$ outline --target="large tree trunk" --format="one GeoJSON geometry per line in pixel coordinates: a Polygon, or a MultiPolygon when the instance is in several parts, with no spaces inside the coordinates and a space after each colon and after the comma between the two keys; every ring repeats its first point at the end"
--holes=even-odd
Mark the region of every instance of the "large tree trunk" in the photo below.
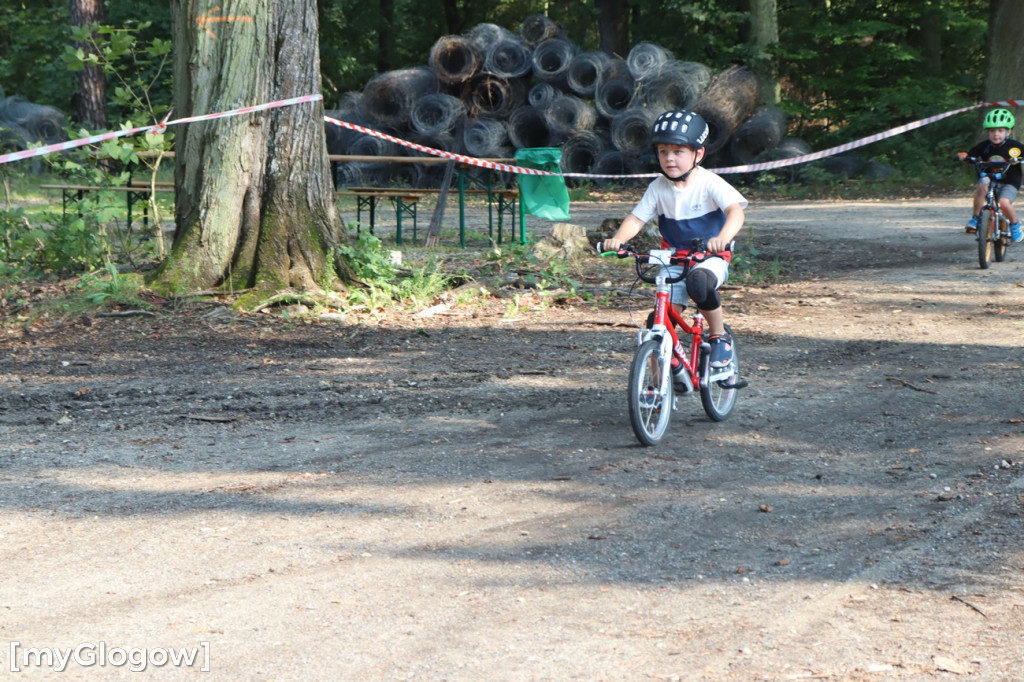
{"type": "Polygon", "coordinates": [[[629,9],[627,0],[594,0],[598,11],[599,47],[600,51],[625,58],[628,54],[630,48],[629,39],[629,9]]]}
{"type": "MultiPolygon", "coordinates": [[[[175,127],[176,172],[175,235],[170,257],[157,272],[157,284],[175,290],[256,288],[255,297],[278,291],[313,292],[337,284],[336,266],[329,258],[339,229],[326,153],[322,102],[317,102],[175,127]]],[[[320,92],[316,0],[171,0],[175,49],[175,117],[213,113],[320,92]]]]}
{"type": "MultiPolygon", "coordinates": [[[[985,100],[995,100],[1018,99],[1024,97],[1024,51],[1020,46],[1020,29],[1024,24],[1024,3],[1019,0],[991,0],[990,10],[988,64],[985,85],[985,100]]],[[[1017,108],[1014,112],[1017,119],[1021,122],[1024,109],[1017,108]]],[[[1019,133],[1013,137],[1020,139],[1019,133]]]]}
{"type": "MultiPolygon", "coordinates": [[[[108,119],[106,107],[105,79],[102,67],[95,65],[88,65],[77,72],[77,92],[73,99],[76,120],[81,124],[93,130],[108,129],[108,119]]],[[[104,19],[104,0],[70,0],[70,24],[77,27],[102,23],[104,19]]],[[[75,45],[89,54],[93,51],[92,45],[85,43],[75,45]]]]}

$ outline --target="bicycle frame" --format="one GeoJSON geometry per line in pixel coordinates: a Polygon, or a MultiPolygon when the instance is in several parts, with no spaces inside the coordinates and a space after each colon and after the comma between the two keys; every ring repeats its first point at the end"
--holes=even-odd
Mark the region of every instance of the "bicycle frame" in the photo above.
{"type": "MultiPolygon", "coordinates": [[[[691,389],[699,383],[699,369],[697,361],[700,351],[701,335],[703,331],[703,316],[698,309],[693,315],[693,321],[688,324],[681,313],[676,309],[671,300],[672,286],[668,283],[669,274],[667,265],[659,263],[657,276],[654,282],[656,289],[654,293],[654,317],[650,329],[641,330],[637,337],[637,346],[650,338],[659,338],[662,342],[662,357],[678,357],[688,378],[691,389]],[[676,333],[676,325],[690,337],[689,349],[684,348],[679,334],[676,333]]],[[[673,251],[651,251],[650,256],[651,260],[663,258],[667,264],[673,251]]]]}
{"type": "MultiPolygon", "coordinates": [[[[641,330],[638,334],[638,346],[651,338],[659,338],[662,345],[662,357],[676,357],[682,365],[691,390],[697,386],[706,386],[711,378],[707,372],[702,376],[699,360],[702,345],[705,351],[710,351],[710,345],[703,340],[704,318],[699,310],[695,311],[689,323],[671,303],[668,265],[674,252],[669,250],[651,250],[648,263],[657,263],[659,271],[655,279],[656,290],[654,315],[651,328],[641,330]],[[683,342],[676,330],[676,325],[690,338],[688,349],[683,346],[683,342]]],[[[721,381],[730,377],[733,371],[726,369],[713,375],[714,381],[721,381]]],[[[665,371],[669,370],[669,363],[666,363],[665,371]]]]}
{"type": "Polygon", "coordinates": [[[639,253],[633,246],[624,245],[612,252],[620,257],[634,257],[638,280],[655,285],[655,305],[646,325],[637,334],[637,346],[629,370],[629,409],[630,423],[637,438],[644,446],[658,445],[667,430],[672,413],[677,409],[677,394],[699,393],[703,409],[713,421],[719,422],[729,418],[736,400],[736,392],[748,384],[740,378],[740,370],[734,341],[732,358],[724,368],[711,368],[710,363],[711,343],[704,340],[706,320],[698,308],[689,322],[671,303],[671,287],[684,279],[694,264],[706,257],[718,257],[707,253],[701,240],[694,240],[693,251],[687,256],[677,256],[674,250],[653,250],[646,254],[639,253]],[[669,268],[674,265],[682,267],[682,273],[674,277],[669,268]],[[672,371],[672,357],[678,358],[678,372],[672,371]]]}

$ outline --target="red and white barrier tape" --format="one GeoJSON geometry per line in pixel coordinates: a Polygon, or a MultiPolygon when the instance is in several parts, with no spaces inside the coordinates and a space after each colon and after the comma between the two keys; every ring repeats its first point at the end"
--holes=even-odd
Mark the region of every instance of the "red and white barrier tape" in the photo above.
{"type": "Polygon", "coordinates": [[[105,133],[31,149],[0,155],[0,164],[26,159],[98,143],[109,140],[146,132],[162,133],[167,126],[231,117],[303,103],[322,100],[322,95],[315,94],[281,100],[264,104],[244,107],[228,111],[182,118],[170,121],[166,118],[158,124],[105,133]]]}
{"type": "MultiPolygon", "coordinates": [[[[0,164],[31,158],[145,132],[161,133],[168,126],[231,117],[303,103],[322,100],[322,94],[313,94],[221,112],[163,121],[154,125],[105,133],[37,148],[0,155],[0,164]]],[[[765,163],[710,169],[719,174],[756,172],[809,162],[868,145],[924,126],[951,116],[987,106],[1024,106],[1024,100],[1004,100],[979,103],[916,121],[864,138],[814,153],[765,163]]],[[[543,175],[584,178],[619,179],[656,177],[658,173],[616,175],[577,173],[557,173],[495,162],[432,148],[389,135],[375,130],[325,116],[326,122],[364,134],[371,135],[420,152],[488,169],[526,175],[543,175]]]]}
{"type": "Polygon", "coordinates": [[[961,113],[988,106],[1024,106],[1024,100],[1005,100],[1007,101],[984,102],[954,110],[909,123],[883,132],[821,151],[776,161],[714,169],[710,169],[719,174],[731,174],[763,171],[812,161],[831,156],[887,139],[961,113]]]}

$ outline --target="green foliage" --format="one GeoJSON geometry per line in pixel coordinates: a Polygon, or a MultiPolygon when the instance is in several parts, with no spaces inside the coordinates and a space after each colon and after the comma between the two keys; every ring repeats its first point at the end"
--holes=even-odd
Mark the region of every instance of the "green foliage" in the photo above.
{"type": "Polygon", "coordinates": [[[0,85],[7,96],[19,95],[33,102],[52,105],[64,109],[69,106],[75,85],[73,77],[65,71],[54,57],[60,46],[66,43],[69,18],[69,6],[67,0],[42,0],[32,3],[0,3],[0,85]]]}
{"type": "Polygon", "coordinates": [[[23,208],[17,208],[0,211],[0,280],[11,280],[26,277],[36,277],[46,274],[62,274],[90,269],[99,265],[109,256],[109,242],[105,233],[94,229],[83,219],[77,216],[64,218],[57,214],[43,214],[43,221],[35,224],[29,220],[23,208]]]}
{"type": "MultiPolygon", "coordinates": [[[[111,105],[108,110],[111,120],[120,122],[125,129],[157,121],[157,112],[169,110],[172,92],[169,62],[173,46],[170,40],[158,36],[144,42],[140,37],[150,26],[149,22],[128,22],[121,27],[97,24],[71,28],[71,39],[77,43],[88,45],[88,50],[68,44],[62,55],[62,60],[69,71],[77,71],[89,66],[99,66],[110,81],[111,105]]],[[[145,144],[154,145],[153,140],[145,144]]]]}
{"type": "Polygon", "coordinates": [[[108,262],[102,271],[89,272],[83,275],[75,290],[82,300],[92,306],[101,306],[108,307],[116,305],[143,305],[137,296],[142,286],[142,278],[136,274],[121,274],[113,263],[108,262]]]}
{"type": "Polygon", "coordinates": [[[348,264],[362,287],[354,289],[349,293],[349,304],[354,308],[377,310],[386,308],[396,303],[411,307],[419,307],[431,301],[448,287],[449,278],[430,263],[403,273],[393,264],[389,253],[378,238],[367,232],[361,232],[356,243],[338,246],[338,253],[348,264]]]}
{"type": "MultiPolygon", "coordinates": [[[[780,8],[780,42],[777,56],[784,85],[783,106],[790,118],[790,133],[805,138],[815,149],[832,146],[977,100],[983,90],[983,54],[987,15],[984,4],[965,0],[949,2],[868,2],[841,0],[826,3],[796,0],[780,8]],[[927,22],[940,24],[941,54],[934,54],[929,48],[927,22]]],[[[938,128],[930,127],[913,132],[917,149],[929,145],[938,128]]]]}

